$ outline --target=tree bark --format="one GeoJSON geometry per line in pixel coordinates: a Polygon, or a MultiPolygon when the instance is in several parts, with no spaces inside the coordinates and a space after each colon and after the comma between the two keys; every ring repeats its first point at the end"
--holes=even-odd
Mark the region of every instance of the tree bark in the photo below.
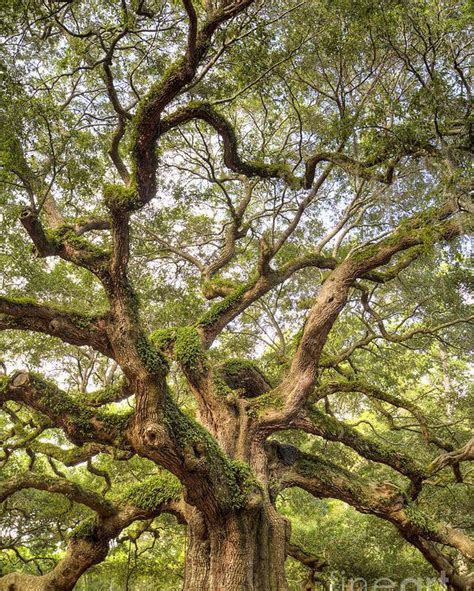
{"type": "Polygon", "coordinates": [[[0,580],[0,591],[72,591],[81,575],[92,566],[102,561],[106,557],[108,550],[108,545],[106,541],[102,542],[99,540],[94,543],[82,540],[79,540],[69,546],[65,559],[61,560],[55,568],[44,576],[35,576],[22,573],[10,573],[0,580]]]}
{"type": "Polygon", "coordinates": [[[289,530],[286,520],[278,515],[271,503],[267,502],[256,509],[243,511],[225,516],[218,522],[209,523],[194,511],[188,522],[188,543],[186,555],[186,561],[184,591],[287,591],[288,587],[285,576],[284,565],[287,553],[289,530]]]}

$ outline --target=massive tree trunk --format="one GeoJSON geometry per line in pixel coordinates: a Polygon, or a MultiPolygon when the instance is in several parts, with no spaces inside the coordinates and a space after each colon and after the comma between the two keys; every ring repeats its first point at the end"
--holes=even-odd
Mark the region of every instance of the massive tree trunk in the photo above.
{"type": "MultiPolygon", "coordinates": [[[[284,566],[290,539],[290,522],[276,511],[271,486],[270,473],[265,447],[265,440],[255,432],[253,423],[247,419],[245,413],[237,411],[237,416],[208,425],[224,450],[233,460],[241,463],[243,471],[247,465],[258,479],[260,495],[250,495],[244,507],[216,517],[207,517],[193,507],[188,510],[186,517],[188,528],[188,541],[186,552],[184,591],[284,591],[288,590],[284,566]]],[[[236,406],[242,411],[245,402],[241,400],[236,406]]]]}
{"type": "MultiPolygon", "coordinates": [[[[419,549],[438,572],[447,574],[451,585],[458,591],[469,589],[473,579],[460,576],[453,565],[438,549],[436,545],[449,545],[468,558],[474,556],[474,547],[464,534],[447,526],[433,525],[408,500],[407,495],[394,484],[368,481],[318,455],[305,453],[293,446],[268,439],[272,431],[262,421],[262,401],[254,397],[244,398],[228,392],[226,397],[213,397],[209,412],[200,412],[199,420],[213,438],[207,436],[167,398],[162,427],[160,418],[155,416],[153,403],[145,404],[158,391],[168,398],[164,380],[158,378],[151,389],[145,381],[134,422],[119,423],[121,437],[127,436],[132,450],[175,471],[186,485],[177,489],[163,477],[155,488],[157,502],[141,506],[128,496],[115,504],[62,478],[40,479],[31,476],[12,479],[3,487],[3,499],[23,488],[36,488],[65,494],[96,511],[98,519],[92,530],[73,537],[65,556],[50,573],[38,577],[22,574],[11,574],[0,580],[0,591],[71,591],[82,573],[105,558],[110,541],[135,520],[153,518],[164,509],[182,517],[188,525],[184,591],[284,591],[288,590],[284,568],[286,556],[291,553],[314,573],[321,567],[313,557],[296,556],[290,544],[290,526],[288,521],[277,513],[274,504],[278,492],[287,487],[297,486],[318,497],[338,498],[362,512],[375,514],[393,524],[405,539],[419,549]]],[[[82,427],[90,424],[95,428],[94,435],[102,441],[120,440],[103,415],[84,409],[56,387],[27,372],[19,372],[9,380],[3,392],[4,398],[25,401],[66,427],[74,440],[78,428],[71,422],[71,411],[82,427]]],[[[397,455],[388,460],[378,447],[347,428],[338,431],[339,437],[367,455],[397,466],[401,458],[397,455]]],[[[193,386],[206,387],[204,368],[198,368],[193,386]]],[[[311,416],[301,412],[294,424],[304,428],[311,416]]],[[[419,472],[405,462],[404,472],[416,481],[419,472]]],[[[329,437],[338,423],[334,418],[324,423],[329,437]]]]}
{"type": "Polygon", "coordinates": [[[210,523],[197,514],[188,521],[189,532],[186,559],[184,591],[266,591],[270,590],[284,591],[288,589],[285,578],[284,565],[286,556],[289,530],[286,520],[279,516],[270,503],[266,502],[261,507],[251,510],[245,510],[225,516],[219,521],[210,523]]]}

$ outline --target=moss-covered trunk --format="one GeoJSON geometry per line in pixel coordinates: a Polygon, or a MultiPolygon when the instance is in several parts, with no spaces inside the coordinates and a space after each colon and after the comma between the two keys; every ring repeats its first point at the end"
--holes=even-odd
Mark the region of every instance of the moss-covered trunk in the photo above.
{"type": "Polygon", "coordinates": [[[184,591],[287,591],[287,587],[284,568],[286,554],[288,529],[286,521],[279,516],[271,505],[267,503],[257,509],[231,514],[213,523],[206,522],[200,515],[196,514],[188,521],[188,542],[186,550],[186,559],[184,591]]]}
{"type": "MultiPolygon", "coordinates": [[[[276,511],[272,501],[270,474],[265,447],[265,439],[256,432],[255,423],[248,418],[244,404],[236,404],[235,413],[229,413],[229,417],[207,425],[228,457],[243,467],[242,474],[248,469],[254,484],[245,494],[247,500],[237,509],[210,517],[193,508],[187,513],[188,535],[186,553],[184,591],[287,591],[288,587],[286,580],[284,566],[288,548],[290,533],[290,523],[276,511]]],[[[245,483],[241,492],[245,490],[245,483]]]]}

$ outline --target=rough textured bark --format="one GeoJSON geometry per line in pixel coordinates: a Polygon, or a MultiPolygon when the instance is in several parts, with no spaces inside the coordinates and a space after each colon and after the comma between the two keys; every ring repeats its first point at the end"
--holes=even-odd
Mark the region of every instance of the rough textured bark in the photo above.
{"type": "Polygon", "coordinates": [[[287,523],[279,516],[271,505],[266,506],[228,516],[220,522],[215,522],[207,525],[203,522],[197,524],[188,522],[189,532],[189,544],[187,552],[184,590],[193,591],[198,589],[211,590],[222,589],[234,591],[242,590],[263,591],[270,589],[277,589],[283,591],[287,589],[284,568],[287,549],[287,523]]]}

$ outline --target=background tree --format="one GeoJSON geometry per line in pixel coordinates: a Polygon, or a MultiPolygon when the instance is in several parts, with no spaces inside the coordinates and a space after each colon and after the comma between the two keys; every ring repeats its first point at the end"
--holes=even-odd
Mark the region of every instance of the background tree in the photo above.
{"type": "MultiPolygon", "coordinates": [[[[317,508],[307,497],[302,506],[325,533],[308,548],[299,546],[297,507],[300,490],[320,499],[335,499],[386,522],[458,590],[472,586],[469,564],[474,555],[467,516],[473,479],[465,463],[474,457],[469,431],[469,275],[466,266],[472,136],[470,112],[468,3],[450,1],[336,2],[191,1],[44,1],[7,3],[2,29],[1,100],[2,220],[4,239],[0,313],[5,375],[1,379],[4,478],[0,495],[5,504],[7,564],[0,589],[71,589],[90,567],[127,549],[125,585],[130,586],[141,554],[160,542],[160,523],[175,528],[168,552],[177,561],[181,532],[186,529],[184,590],[288,589],[284,560],[290,555],[308,569],[306,589],[319,583],[331,559],[340,573],[360,568],[361,561],[328,549],[345,538],[334,514],[328,532],[317,508]],[[178,524],[170,526],[166,513],[174,515],[178,524]]],[[[360,522],[350,511],[346,516],[356,527],[360,522]]]]}

